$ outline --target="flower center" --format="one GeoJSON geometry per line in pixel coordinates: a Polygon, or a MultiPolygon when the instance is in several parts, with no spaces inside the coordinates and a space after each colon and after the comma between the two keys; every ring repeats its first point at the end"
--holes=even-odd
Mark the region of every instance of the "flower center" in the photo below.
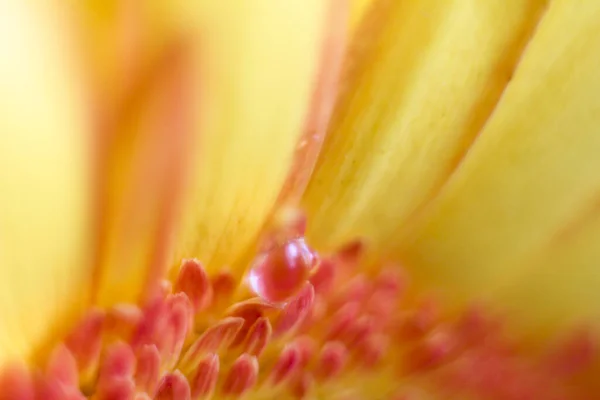
{"type": "Polygon", "coordinates": [[[91,309],[51,355],[44,371],[24,371],[7,368],[0,376],[0,385],[9,389],[0,399],[60,399],[131,400],[154,399],[168,400],[204,399],[212,396],[255,399],[292,398],[362,399],[367,398],[419,399],[423,392],[428,396],[464,396],[475,399],[580,399],[591,390],[587,378],[596,363],[594,341],[584,332],[579,332],[550,354],[534,354],[522,349],[503,332],[500,321],[483,308],[468,308],[460,315],[445,313],[440,304],[429,298],[409,295],[407,274],[397,265],[382,263],[376,274],[361,273],[360,263],[362,243],[354,242],[334,254],[319,258],[298,233],[272,241],[256,258],[245,281],[253,294],[239,286],[233,275],[223,271],[211,277],[196,259],[183,260],[176,281],[164,282],[162,294],[142,307],[128,304],[115,306],[107,311],[91,309]]]}

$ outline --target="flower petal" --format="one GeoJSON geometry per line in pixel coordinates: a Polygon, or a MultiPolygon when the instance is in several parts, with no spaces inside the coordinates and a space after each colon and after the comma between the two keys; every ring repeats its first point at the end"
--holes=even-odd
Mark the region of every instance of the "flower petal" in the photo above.
{"type": "Polygon", "coordinates": [[[88,183],[91,175],[89,147],[84,105],[83,78],[73,58],[73,50],[64,9],[32,1],[2,1],[0,5],[0,133],[0,279],[0,364],[12,357],[29,357],[47,338],[52,331],[86,304],[92,265],[88,260],[90,200],[88,183]]]}
{"type": "Polygon", "coordinates": [[[197,79],[202,85],[203,98],[209,99],[198,110],[201,114],[197,128],[202,132],[201,140],[197,143],[192,192],[187,198],[184,232],[177,239],[180,245],[175,258],[196,257],[202,260],[210,272],[235,261],[255,237],[270,212],[291,165],[295,148],[304,124],[317,68],[328,3],[321,0],[296,0],[281,2],[258,0],[242,5],[232,0],[214,2],[187,2],[181,6],[178,24],[189,31],[202,63],[197,79]]]}
{"type": "Polygon", "coordinates": [[[177,228],[180,215],[181,196],[186,185],[186,174],[191,154],[190,144],[194,139],[190,104],[194,95],[189,89],[192,65],[186,46],[175,38],[146,73],[138,77],[138,85],[134,85],[129,97],[115,115],[109,115],[105,124],[100,126],[98,153],[98,245],[96,257],[97,265],[95,280],[95,301],[101,305],[110,305],[120,302],[135,302],[154,293],[169,264],[172,251],[172,232],[177,228]]]}
{"type": "Polygon", "coordinates": [[[363,18],[375,1],[376,0],[351,0],[350,21],[350,25],[352,29],[354,29],[359,26],[363,18]]]}
{"type": "Polygon", "coordinates": [[[577,226],[557,236],[550,245],[523,266],[523,273],[493,293],[491,297],[510,313],[511,319],[516,326],[525,331],[541,334],[546,334],[565,328],[592,323],[600,319],[600,307],[598,307],[598,289],[600,285],[600,271],[598,264],[600,257],[600,213],[596,210],[592,215],[585,215],[583,220],[577,222],[577,226]]]}
{"type": "Polygon", "coordinates": [[[354,37],[347,63],[343,89],[316,170],[305,195],[304,203],[309,213],[309,238],[320,247],[336,246],[363,234],[380,248],[391,245],[392,234],[429,200],[440,188],[459,162],[492,111],[510,77],[519,56],[540,15],[543,2],[493,1],[463,3],[434,0],[412,1],[382,1],[376,2],[354,37]]]}
{"type": "MultiPolygon", "coordinates": [[[[532,257],[555,246],[557,236],[595,207],[600,191],[600,138],[598,127],[600,123],[600,97],[596,96],[600,88],[598,69],[600,62],[600,4],[589,2],[577,4],[567,1],[553,1],[541,22],[496,110],[460,167],[427,212],[411,239],[405,243],[405,254],[414,267],[417,277],[446,288],[456,299],[488,293],[492,287],[507,284],[520,277],[532,257]]],[[[576,263],[570,268],[580,268],[576,263]]]]}
{"type": "Polygon", "coordinates": [[[328,126],[337,96],[341,70],[346,48],[346,41],[348,34],[347,18],[348,10],[348,0],[329,0],[326,21],[326,33],[321,46],[318,70],[308,114],[307,114],[303,133],[297,144],[291,168],[278,197],[277,204],[283,206],[290,205],[295,206],[301,198],[310,179],[327,133],[328,126]]]}

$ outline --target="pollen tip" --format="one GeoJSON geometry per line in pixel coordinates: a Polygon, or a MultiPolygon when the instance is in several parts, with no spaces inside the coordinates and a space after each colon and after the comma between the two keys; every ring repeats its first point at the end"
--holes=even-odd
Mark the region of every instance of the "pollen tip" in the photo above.
{"type": "Polygon", "coordinates": [[[227,395],[233,395],[240,396],[252,388],[256,383],[258,379],[259,364],[256,358],[247,354],[242,354],[232,365],[226,377],[222,388],[222,392],[227,395]]]}
{"type": "Polygon", "coordinates": [[[269,378],[270,383],[275,386],[289,379],[298,369],[301,365],[302,361],[301,351],[297,345],[289,345],[284,348],[272,369],[269,378]]]}
{"type": "Polygon", "coordinates": [[[211,353],[215,353],[221,348],[228,347],[235,338],[245,322],[244,318],[236,317],[226,317],[207,329],[188,349],[180,361],[179,366],[182,370],[187,371],[191,370],[199,361],[204,354],[211,353]]]}
{"type": "Polygon", "coordinates": [[[269,319],[261,317],[253,324],[248,333],[243,348],[243,352],[258,357],[262,354],[270,339],[272,334],[272,328],[269,319]]]}
{"type": "Polygon", "coordinates": [[[320,380],[325,380],[334,378],[340,374],[346,363],[348,356],[348,351],[345,345],[340,342],[331,341],[333,342],[327,342],[323,347],[319,356],[315,373],[315,377],[320,380]]]}
{"type": "Polygon", "coordinates": [[[139,348],[137,352],[137,367],[135,373],[135,381],[138,389],[149,393],[153,393],[158,382],[160,371],[161,358],[158,350],[155,345],[144,345],[139,348]]]}
{"type": "Polygon", "coordinates": [[[354,302],[350,302],[345,304],[333,314],[326,336],[326,340],[337,340],[342,338],[347,335],[355,321],[359,317],[361,308],[359,303],[354,302]]]}
{"type": "Polygon", "coordinates": [[[314,288],[310,282],[306,282],[300,292],[295,298],[285,305],[281,314],[276,323],[275,330],[275,335],[279,336],[285,333],[292,331],[297,327],[301,325],[310,312],[315,300],[315,292],[314,288]]]}
{"type": "Polygon", "coordinates": [[[175,362],[178,360],[184,345],[187,336],[192,326],[192,319],[193,313],[191,304],[187,296],[183,293],[178,293],[167,297],[168,316],[164,330],[164,345],[165,361],[170,362],[169,366],[173,367],[175,362]]]}
{"type": "Polygon", "coordinates": [[[118,378],[132,378],[136,368],[136,357],[130,345],[124,342],[116,342],[108,346],[100,365],[98,377],[98,384],[118,378]]]}
{"type": "Polygon", "coordinates": [[[200,361],[190,382],[192,398],[196,399],[202,397],[202,398],[210,396],[215,390],[218,379],[220,364],[219,356],[216,354],[209,354],[200,361]]]}
{"type": "Polygon", "coordinates": [[[210,305],[213,295],[213,288],[206,272],[201,263],[196,259],[184,259],[181,264],[179,272],[174,287],[174,292],[181,292],[185,293],[192,303],[193,308],[196,313],[205,309],[210,305]]]}
{"type": "Polygon", "coordinates": [[[315,354],[317,349],[317,344],[314,339],[307,335],[299,337],[289,345],[294,348],[299,352],[300,358],[300,366],[305,367],[308,365],[315,354]]]}
{"type": "Polygon", "coordinates": [[[105,314],[102,310],[96,309],[90,309],[87,313],[66,338],[65,344],[71,352],[75,358],[80,372],[88,369],[97,361],[101,350],[103,325],[105,320],[105,314]]]}
{"type": "Polygon", "coordinates": [[[174,372],[164,375],[159,382],[154,399],[155,400],[191,400],[191,390],[188,382],[184,375],[176,369],[174,372]]]}

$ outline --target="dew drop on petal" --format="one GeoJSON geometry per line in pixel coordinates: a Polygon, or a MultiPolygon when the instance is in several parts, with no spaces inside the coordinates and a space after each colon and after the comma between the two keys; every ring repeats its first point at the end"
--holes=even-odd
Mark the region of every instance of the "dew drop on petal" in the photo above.
{"type": "Polygon", "coordinates": [[[248,276],[248,283],[253,292],[265,300],[272,302],[284,302],[297,293],[308,279],[311,272],[318,262],[317,254],[305,243],[304,238],[294,238],[259,255],[254,261],[248,276]]]}

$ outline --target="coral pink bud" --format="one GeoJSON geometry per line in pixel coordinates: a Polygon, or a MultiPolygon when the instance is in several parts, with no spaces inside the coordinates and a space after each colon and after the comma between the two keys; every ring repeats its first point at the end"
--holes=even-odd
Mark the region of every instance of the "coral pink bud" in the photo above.
{"type": "Polygon", "coordinates": [[[85,371],[97,362],[101,351],[103,326],[105,315],[101,310],[91,309],[84,317],[68,336],[64,342],[76,359],[79,371],[85,371]]]}
{"type": "Polygon", "coordinates": [[[312,284],[307,282],[299,294],[285,306],[275,326],[275,335],[278,336],[288,332],[301,325],[302,323],[309,314],[313,305],[315,298],[315,293],[312,284]]]}
{"type": "Polygon", "coordinates": [[[192,378],[190,381],[191,389],[191,395],[193,399],[208,397],[214,392],[217,383],[220,366],[219,356],[215,354],[210,354],[200,361],[192,378]]]}
{"type": "Polygon", "coordinates": [[[184,292],[192,303],[193,309],[196,313],[205,309],[210,305],[213,296],[211,283],[206,272],[200,262],[195,259],[187,259],[182,261],[179,273],[174,286],[174,292],[184,292]]]}
{"type": "Polygon", "coordinates": [[[243,351],[248,354],[259,357],[270,340],[272,332],[272,328],[268,319],[263,317],[258,319],[250,329],[248,333],[244,344],[243,351]]]}
{"type": "Polygon", "coordinates": [[[258,377],[258,363],[255,357],[243,353],[232,365],[225,379],[222,390],[225,395],[234,395],[239,396],[251,389],[256,384],[258,377]]]}
{"type": "Polygon", "coordinates": [[[172,373],[166,374],[160,381],[153,400],[191,400],[191,391],[188,382],[181,372],[176,370],[172,373]]]}
{"type": "Polygon", "coordinates": [[[186,352],[182,358],[179,365],[184,371],[188,371],[194,368],[198,363],[204,354],[211,353],[216,353],[220,348],[229,346],[235,338],[242,327],[245,319],[237,317],[228,317],[218,322],[214,325],[206,330],[190,347],[186,352]]]}
{"type": "Polygon", "coordinates": [[[324,346],[319,357],[316,368],[315,375],[317,378],[322,380],[334,378],[341,372],[347,362],[348,352],[345,346],[339,342],[327,342],[324,346]]]}
{"type": "Polygon", "coordinates": [[[136,367],[136,360],[135,355],[129,344],[121,342],[116,342],[108,347],[100,366],[98,380],[101,381],[119,378],[132,378],[136,367]]]}
{"type": "Polygon", "coordinates": [[[288,380],[297,371],[301,365],[301,356],[300,352],[296,346],[288,346],[283,350],[273,368],[270,374],[270,379],[273,385],[277,385],[282,382],[288,380]]]}
{"type": "Polygon", "coordinates": [[[155,345],[144,345],[137,351],[137,368],[135,374],[135,380],[137,387],[141,390],[149,393],[153,393],[158,382],[160,371],[161,358],[158,350],[155,345]]]}

